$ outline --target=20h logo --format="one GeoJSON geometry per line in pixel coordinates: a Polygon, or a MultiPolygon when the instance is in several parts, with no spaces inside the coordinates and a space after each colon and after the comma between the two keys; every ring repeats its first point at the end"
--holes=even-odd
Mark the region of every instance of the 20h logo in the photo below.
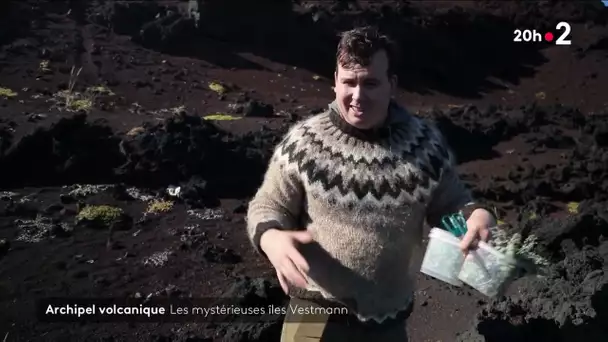
{"type": "MultiPolygon", "coordinates": [[[[552,42],[555,37],[552,32],[547,32],[543,35],[535,29],[531,30],[527,29],[522,30],[517,28],[514,32],[514,42],[541,42],[543,41],[552,42]]],[[[569,23],[565,22],[559,22],[556,26],[556,30],[561,32],[559,36],[555,42],[556,45],[571,45],[571,42],[569,38],[571,31],[571,27],[569,23]]]]}

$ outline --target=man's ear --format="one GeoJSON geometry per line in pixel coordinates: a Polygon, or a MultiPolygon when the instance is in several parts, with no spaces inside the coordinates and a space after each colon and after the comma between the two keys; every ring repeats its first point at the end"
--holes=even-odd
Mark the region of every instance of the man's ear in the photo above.
{"type": "Polygon", "coordinates": [[[391,77],[391,88],[394,92],[397,89],[398,85],[398,76],[395,74],[394,73],[391,77]]]}
{"type": "Polygon", "coordinates": [[[338,84],[338,75],[337,71],[338,70],[334,71],[334,86],[332,87],[335,93],[336,87],[337,82],[338,84]]]}

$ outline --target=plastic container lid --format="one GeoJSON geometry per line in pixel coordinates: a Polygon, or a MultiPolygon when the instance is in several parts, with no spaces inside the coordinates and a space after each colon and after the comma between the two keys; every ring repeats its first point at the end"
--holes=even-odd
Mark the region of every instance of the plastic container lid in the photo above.
{"type": "Polygon", "coordinates": [[[515,265],[516,261],[512,258],[497,250],[487,243],[482,241],[478,241],[478,247],[490,253],[499,258],[505,262],[515,265]]]}
{"type": "Polygon", "coordinates": [[[431,238],[438,238],[445,241],[449,243],[454,243],[458,245],[459,245],[460,241],[456,236],[449,232],[443,229],[437,228],[432,228],[429,234],[430,239],[431,238]]]}

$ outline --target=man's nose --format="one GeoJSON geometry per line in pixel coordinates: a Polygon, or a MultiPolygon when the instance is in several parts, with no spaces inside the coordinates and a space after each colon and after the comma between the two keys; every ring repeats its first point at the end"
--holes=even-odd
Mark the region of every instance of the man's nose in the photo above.
{"type": "Polygon", "coordinates": [[[358,100],[362,98],[364,94],[363,92],[363,88],[359,85],[353,89],[353,91],[352,96],[354,100],[358,100]]]}

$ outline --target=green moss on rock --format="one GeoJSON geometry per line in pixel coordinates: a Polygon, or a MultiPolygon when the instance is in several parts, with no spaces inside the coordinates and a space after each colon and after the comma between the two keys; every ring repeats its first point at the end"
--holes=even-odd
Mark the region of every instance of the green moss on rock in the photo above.
{"type": "Polygon", "coordinates": [[[121,208],[114,207],[107,205],[95,205],[93,206],[86,206],[79,212],[76,218],[76,223],[80,225],[85,225],[97,228],[111,228],[117,226],[123,227],[130,222],[129,216],[125,214],[121,208]]]}

